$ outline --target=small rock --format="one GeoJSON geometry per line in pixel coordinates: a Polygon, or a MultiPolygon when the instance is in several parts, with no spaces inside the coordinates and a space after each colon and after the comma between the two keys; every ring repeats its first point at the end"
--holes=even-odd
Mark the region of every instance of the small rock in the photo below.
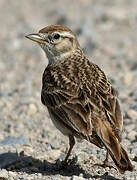
{"type": "Polygon", "coordinates": [[[130,118],[134,120],[137,119],[137,111],[136,111],[132,109],[130,109],[127,113],[129,117],[130,118]]]}
{"type": "Polygon", "coordinates": [[[79,177],[82,177],[83,179],[83,174],[81,173],[80,172],[79,177]]]}
{"type": "Polygon", "coordinates": [[[127,136],[129,140],[134,140],[137,135],[137,132],[132,130],[132,131],[128,133],[128,136],[127,136]]]}
{"type": "Polygon", "coordinates": [[[14,176],[15,178],[17,174],[15,172],[9,171],[8,172],[9,176],[14,178],[14,176]]]}
{"type": "Polygon", "coordinates": [[[51,148],[54,149],[60,149],[60,145],[59,141],[55,140],[51,141],[53,142],[50,142],[51,148]]]}
{"type": "Polygon", "coordinates": [[[125,80],[126,85],[130,85],[133,81],[133,74],[129,72],[127,73],[126,73],[124,77],[124,82],[125,80]]]}
{"type": "Polygon", "coordinates": [[[137,142],[134,142],[134,145],[132,149],[131,153],[137,155],[137,142]]]}
{"type": "Polygon", "coordinates": [[[65,180],[71,180],[71,177],[65,177],[65,180]]]}
{"type": "Polygon", "coordinates": [[[37,173],[38,178],[41,179],[42,175],[41,173],[37,173]]]}
{"type": "Polygon", "coordinates": [[[8,180],[16,180],[12,177],[9,177],[8,180]]]}
{"type": "Polygon", "coordinates": [[[87,153],[83,152],[77,154],[76,152],[78,159],[79,164],[80,163],[88,159],[89,159],[89,155],[87,153]]]}
{"type": "MultiPolygon", "coordinates": [[[[52,177],[52,180],[62,180],[62,178],[58,177],[52,177]]],[[[65,179],[66,179],[66,178],[65,177],[65,179]]]]}
{"type": "Polygon", "coordinates": [[[85,178],[77,176],[73,176],[72,179],[73,180],[85,180],[85,178]]]}
{"type": "Polygon", "coordinates": [[[52,150],[49,152],[49,157],[50,155],[51,159],[55,160],[55,159],[59,158],[59,157],[61,153],[61,151],[59,150],[52,150]]]}
{"type": "Polygon", "coordinates": [[[28,110],[28,114],[31,115],[35,114],[37,112],[37,108],[36,108],[35,104],[30,104],[28,110]]]}
{"type": "Polygon", "coordinates": [[[136,160],[136,154],[130,153],[132,154],[128,154],[130,159],[132,160],[136,160]]]}
{"type": "Polygon", "coordinates": [[[28,179],[26,180],[33,180],[35,178],[30,176],[26,178],[28,179]]]}
{"type": "Polygon", "coordinates": [[[29,156],[33,154],[34,150],[32,147],[28,146],[24,146],[25,155],[29,156]]]}
{"type": "Polygon", "coordinates": [[[134,169],[137,169],[137,162],[136,161],[132,161],[132,163],[134,167],[134,169]]]}
{"type": "Polygon", "coordinates": [[[4,169],[0,170],[0,178],[8,178],[8,171],[4,169]]]}
{"type": "Polygon", "coordinates": [[[125,126],[125,130],[128,132],[134,131],[132,130],[136,127],[135,126],[134,124],[130,124],[132,125],[125,126]]]}

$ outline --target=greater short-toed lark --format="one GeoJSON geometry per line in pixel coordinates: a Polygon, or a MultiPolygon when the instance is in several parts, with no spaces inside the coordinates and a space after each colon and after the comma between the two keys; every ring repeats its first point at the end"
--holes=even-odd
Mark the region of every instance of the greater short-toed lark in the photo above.
{"type": "Polygon", "coordinates": [[[58,25],[51,25],[40,30],[39,33],[26,35],[26,37],[38,43],[45,52],[49,61],[48,65],[45,70],[43,75],[42,84],[41,101],[48,109],[51,118],[55,126],[65,135],[69,137],[69,141],[70,147],[65,159],[64,162],[67,162],[68,158],[75,143],[74,137],[87,140],[100,148],[105,147],[107,151],[106,159],[105,163],[108,159],[108,155],[109,153],[120,173],[123,173],[127,170],[132,171],[133,167],[126,152],[120,143],[121,141],[121,135],[123,123],[123,120],[116,92],[101,69],[95,64],[89,61],[83,52],[74,33],[69,28],[58,25]]]}

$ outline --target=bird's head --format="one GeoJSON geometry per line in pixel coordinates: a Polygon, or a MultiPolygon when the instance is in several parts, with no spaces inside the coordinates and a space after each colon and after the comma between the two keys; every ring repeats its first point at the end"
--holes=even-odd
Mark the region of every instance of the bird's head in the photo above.
{"type": "Polygon", "coordinates": [[[64,26],[56,25],[50,25],[52,26],[48,26],[42,29],[37,33],[33,34],[30,34],[26,36],[27,38],[34,41],[38,43],[46,53],[47,56],[49,60],[49,63],[52,63],[60,59],[67,57],[74,51],[79,47],[79,44],[76,37],[72,31],[68,28],[64,26]]]}

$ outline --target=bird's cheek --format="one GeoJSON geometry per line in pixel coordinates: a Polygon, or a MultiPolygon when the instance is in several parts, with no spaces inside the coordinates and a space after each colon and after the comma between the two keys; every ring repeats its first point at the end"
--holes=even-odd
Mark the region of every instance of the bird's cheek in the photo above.
{"type": "Polygon", "coordinates": [[[57,45],[56,44],[56,48],[55,46],[57,52],[62,53],[64,53],[70,50],[71,48],[69,44],[70,43],[66,43],[65,42],[61,43],[57,45]]]}

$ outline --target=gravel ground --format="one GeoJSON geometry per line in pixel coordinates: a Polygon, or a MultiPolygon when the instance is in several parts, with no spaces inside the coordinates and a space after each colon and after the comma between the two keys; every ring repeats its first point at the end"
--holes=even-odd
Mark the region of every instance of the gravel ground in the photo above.
{"type": "Polygon", "coordinates": [[[75,0],[71,2],[68,0],[58,0],[54,1],[48,0],[25,0],[21,1],[17,0],[0,0],[0,73],[0,166],[0,179],[11,180],[84,180],[84,179],[133,180],[137,179],[137,90],[137,85],[136,81],[137,77],[137,37],[136,33],[137,27],[137,0],[103,0],[99,1],[93,0],[75,0]],[[80,43],[88,57],[103,69],[110,79],[113,85],[119,92],[119,96],[124,116],[124,121],[123,144],[129,155],[135,167],[133,172],[127,172],[122,176],[114,169],[103,168],[92,166],[96,163],[101,163],[105,157],[105,149],[101,150],[93,145],[86,142],[77,143],[73,150],[68,167],[63,170],[59,169],[61,161],[64,157],[64,154],[68,145],[68,139],[61,134],[52,124],[46,108],[42,106],[40,101],[41,81],[42,72],[47,64],[47,60],[41,49],[36,44],[24,38],[26,34],[38,31],[41,28],[51,24],[59,24],[66,25],[72,29],[78,36],[80,43]]]}

